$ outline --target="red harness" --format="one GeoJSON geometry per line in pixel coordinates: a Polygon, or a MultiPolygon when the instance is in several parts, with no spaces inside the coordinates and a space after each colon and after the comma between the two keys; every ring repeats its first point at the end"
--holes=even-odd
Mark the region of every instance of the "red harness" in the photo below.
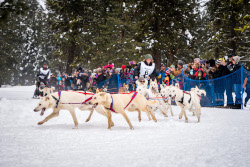
{"type": "MultiPolygon", "coordinates": [[[[134,99],[136,96],[138,92],[134,92],[134,93],[131,99],[124,109],[126,109],[129,105],[134,99]]],[[[108,109],[116,113],[116,112],[113,108],[113,98],[111,94],[112,103],[111,101],[110,108],[106,108],[108,109]]],[[[122,93],[124,94],[128,94],[133,93],[131,92],[129,93],[122,93]]]]}
{"type": "MultiPolygon", "coordinates": [[[[91,100],[93,96],[91,96],[91,97],[85,100],[84,102],[80,103],[60,103],[63,104],[80,104],[81,105],[86,103],[91,100]]],[[[58,97],[60,98],[56,99],[53,95],[52,97],[57,101],[56,104],[56,109],[58,107],[61,95],[61,91],[58,92],[58,97]]],[[[89,93],[83,92],[85,93],[81,92],[76,92],[79,93],[86,95],[95,95],[93,93],[89,93]]]]}

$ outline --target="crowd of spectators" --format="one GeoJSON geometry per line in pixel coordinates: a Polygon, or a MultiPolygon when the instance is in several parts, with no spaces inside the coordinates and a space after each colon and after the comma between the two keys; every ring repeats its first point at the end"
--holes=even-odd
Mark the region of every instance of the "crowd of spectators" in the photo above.
{"type": "MultiPolygon", "coordinates": [[[[96,85],[118,74],[120,79],[124,80],[126,84],[134,84],[134,81],[140,78],[148,79],[157,79],[159,84],[165,84],[169,85],[170,82],[181,75],[183,70],[186,77],[195,80],[206,80],[213,79],[225,76],[232,73],[237,70],[241,67],[240,62],[240,57],[233,54],[224,57],[217,60],[212,59],[208,60],[200,60],[199,58],[195,58],[193,62],[186,64],[180,59],[176,65],[172,64],[167,68],[165,64],[161,64],[161,68],[158,70],[154,67],[151,66],[154,65],[152,56],[148,54],[145,58],[145,60],[137,64],[136,62],[130,61],[127,65],[123,65],[119,68],[115,68],[114,64],[110,61],[108,65],[94,69],[93,71],[89,69],[80,67],[74,70],[72,74],[63,73],[56,76],[52,74],[49,81],[50,86],[54,86],[58,90],[90,90],[96,85]],[[143,62],[147,67],[152,67],[151,71],[149,75],[142,75],[140,74],[142,67],[143,62]]],[[[232,92],[232,88],[226,88],[227,92],[227,99],[229,103],[233,101],[232,92]]],[[[238,100],[240,100],[239,96],[239,88],[235,88],[236,98],[238,100]]]]}

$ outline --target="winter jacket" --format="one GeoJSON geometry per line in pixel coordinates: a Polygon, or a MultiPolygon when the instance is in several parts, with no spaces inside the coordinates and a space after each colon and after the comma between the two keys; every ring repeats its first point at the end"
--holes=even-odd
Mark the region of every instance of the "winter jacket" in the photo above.
{"type": "Polygon", "coordinates": [[[89,77],[84,75],[81,76],[81,82],[82,80],[81,84],[83,89],[85,89],[87,84],[88,81],[89,83],[89,77]]]}
{"type": "Polygon", "coordinates": [[[71,86],[71,81],[70,83],[71,77],[65,77],[65,86],[68,87],[66,86],[71,86]]]}
{"type": "Polygon", "coordinates": [[[102,82],[106,80],[106,78],[103,74],[99,74],[96,80],[96,82],[98,85],[101,81],[102,82]]]}
{"type": "Polygon", "coordinates": [[[183,68],[179,69],[175,71],[172,71],[172,74],[175,76],[180,75],[178,74],[182,73],[183,68]]]}
{"type": "Polygon", "coordinates": [[[167,75],[166,76],[166,72],[168,69],[163,70],[165,71],[161,70],[160,71],[158,74],[158,78],[160,82],[161,85],[162,83],[165,79],[167,75]]]}

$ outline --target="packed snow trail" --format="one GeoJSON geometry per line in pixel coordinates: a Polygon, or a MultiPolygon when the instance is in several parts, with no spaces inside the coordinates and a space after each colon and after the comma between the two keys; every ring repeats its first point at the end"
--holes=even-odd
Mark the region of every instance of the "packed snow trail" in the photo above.
{"type": "Polygon", "coordinates": [[[107,119],[95,111],[90,122],[86,123],[85,120],[88,117],[89,111],[76,111],[79,124],[79,129],[73,131],[74,124],[71,116],[68,111],[61,111],[59,116],[40,126],[36,123],[42,120],[51,113],[51,109],[46,111],[43,117],[33,111],[39,100],[31,99],[34,91],[34,86],[31,87],[22,87],[0,88],[0,167],[10,166],[21,167],[33,166],[40,167],[60,166],[64,167],[71,166],[109,166],[113,167],[134,166],[190,166],[194,167],[211,166],[250,166],[250,161],[249,157],[250,149],[250,122],[248,119],[250,116],[249,104],[245,110],[236,110],[212,108],[202,108],[201,123],[197,123],[197,118],[188,113],[189,123],[185,123],[184,118],[180,120],[178,118],[180,111],[179,107],[173,106],[174,117],[165,117],[157,111],[156,113],[157,123],[148,120],[146,114],[142,112],[142,122],[138,122],[138,112],[127,112],[135,130],[130,130],[124,118],[119,114],[111,114],[115,125],[111,130],[107,130],[107,119]]]}

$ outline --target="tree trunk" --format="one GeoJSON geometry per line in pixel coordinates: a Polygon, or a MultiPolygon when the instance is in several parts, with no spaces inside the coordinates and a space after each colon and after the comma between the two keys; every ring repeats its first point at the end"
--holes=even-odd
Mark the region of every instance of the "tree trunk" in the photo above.
{"type": "Polygon", "coordinates": [[[236,5],[232,4],[232,8],[231,12],[232,14],[230,20],[231,18],[231,31],[230,29],[231,38],[230,47],[232,51],[232,53],[235,53],[237,48],[236,47],[236,41],[235,37],[236,39],[236,34],[234,28],[236,28],[236,24],[235,13],[236,11],[235,6],[236,5]]]}
{"type": "Polygon", "coordinates": [[[157,69],[160,69],[161,65],[161,53],[158,49],[154,48],[153,53],[153,58],[157,69]]]}
{"type": "Polygon", "coordinates": [[[71,41],[71,45],[69,49],[68,56],[67,60],[66,73],[70,74],[72,71],[71,63],[72,64],[73,63],[75,55],[75,51],[76,47],[75,41],[71,41]]]}

